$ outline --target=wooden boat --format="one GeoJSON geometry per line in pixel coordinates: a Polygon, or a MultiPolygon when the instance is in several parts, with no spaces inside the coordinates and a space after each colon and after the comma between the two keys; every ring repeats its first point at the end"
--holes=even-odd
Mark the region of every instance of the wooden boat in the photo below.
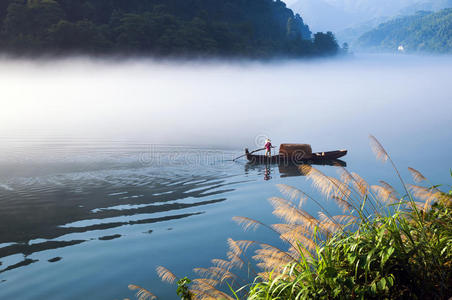
{"type": "MultiPolygon", "coordinates": [[[[248,161],[252,163],[266,163],[289,164],[324,164],[329,165],[334,164],[334,160],[344,156],[347,154],[347,150],[340,150],[324,152],[320,152],[312,153],[311,146],[306,144],[283,144],[280,146],[280,150],[279,154],[271,156],[257,155],[250,153],[248,149],[245,149],[245,154],[248,161]]],[[[341,165],[340,161],[337,165],[341,165]]]]}

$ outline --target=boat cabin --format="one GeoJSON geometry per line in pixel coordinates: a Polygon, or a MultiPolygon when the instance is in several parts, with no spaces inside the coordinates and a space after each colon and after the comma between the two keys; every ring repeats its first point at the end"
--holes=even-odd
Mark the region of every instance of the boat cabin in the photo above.
{"type": "Polygon", "coordinates": [[[312,156],[312,149],[311,145],[307,144],[281,144],[280,147],[279,151],[279,155],[293,159],[310,159],[312,156]]]}

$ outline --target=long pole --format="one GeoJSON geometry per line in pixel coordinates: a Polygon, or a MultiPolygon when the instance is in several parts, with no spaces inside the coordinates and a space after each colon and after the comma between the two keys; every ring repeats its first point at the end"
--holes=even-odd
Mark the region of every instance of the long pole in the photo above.
{"type": "MultiPolygon", "coordinates": [[[[259,151],[265,150],[265,148],[260,148],[262,149],[258,149],[251,152],[248,154],[252,154],[259,151]]],[[[242,155],[232,160],[234,161],[242,157],[246,156],[246,154],[242,155]]]]}

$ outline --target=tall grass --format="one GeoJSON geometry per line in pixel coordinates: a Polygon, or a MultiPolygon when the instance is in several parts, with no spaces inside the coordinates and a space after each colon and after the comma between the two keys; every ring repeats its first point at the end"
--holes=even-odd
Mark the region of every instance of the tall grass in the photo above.
{"type": "MultiPolygon", "coordinates": [[[[264,227],[278,236],[284,243],[284,249],[252,240],[228,240],[229,249],[226,259],[213,259],[211,267],[193,269],[200,277],[191,281],[186,278],[178,282],[178,294],[183,299],[383,299],[448,299],[452,294],[452,190],[448,194],[441,191],[438,186],[432,186],[419,171],[409,168],[415,184],[406,184],[388,153],[376,139],[371,136],[374,151],[381,160],[390,162],[403,188],[401,195],[390,185],[383,180],[377,185],[371,185],[358,175],[342,168],[340,178],[327,176],[315,168],[301,166],[302,170],[326,199],[335,201],[344,213],[340,215],[331,215],[320,202],[296,188],[285,185],[277,185],[283,197],[274,197],[268,200],[274,208],[273,213],[283,221],[278,224],[268,225],[256,220],[245,217],[233,217],[246,231],[264,227]],[[320,211],[318,216],[314,217],[301,208],[307,200],[317,204],[320,211]],[[240,276],[245,267],[252,278],[240,276]],[[250,247],[257,248],[251,259],[248,254],[250,247]]],[[[160,266],[157,271],[164,281],[174,282],[177,276],[160,266]]],[[[131,287],[138,288],[139,296],[153,298],[152,294],[136,286],[131,287]]]]}

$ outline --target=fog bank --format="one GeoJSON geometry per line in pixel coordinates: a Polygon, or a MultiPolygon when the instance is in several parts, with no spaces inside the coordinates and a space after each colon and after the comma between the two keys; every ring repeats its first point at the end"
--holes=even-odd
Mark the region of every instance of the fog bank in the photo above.
{"type": "Polygon", "coordinates": [[[256,139],[263,135],[272,137],[275,143],[313,141],[324,147],[339,147],[357,136],[365,140],[369,132],[387,139],[399,139],[403,136],[415,145],[417,135],[428,136],[430,131],[443,136],[445,141],[451,140],[452,87],[451,83],[452,57],[373,56],[360,56],[345,60],[283,61],[270,63],[216,62],[159,62],[147,60],[131,60],[124,62],[101,61],[77,58],[48,62],[0,60],[0,136],[3,141],[81,140],[116,141],[231,147],[254,146],[256,139]]]}

